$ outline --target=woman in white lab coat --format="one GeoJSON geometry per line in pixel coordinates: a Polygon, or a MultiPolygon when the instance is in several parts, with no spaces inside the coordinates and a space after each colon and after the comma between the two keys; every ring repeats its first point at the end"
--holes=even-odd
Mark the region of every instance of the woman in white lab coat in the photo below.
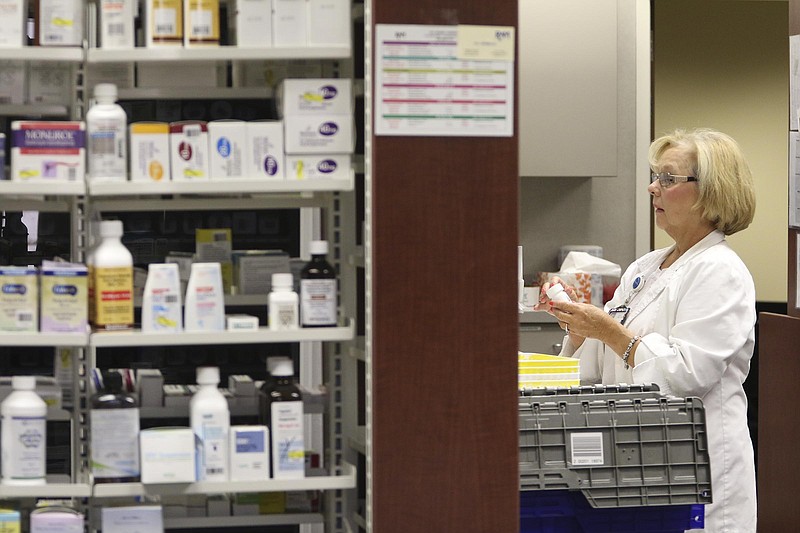
{"type": "MultiPolygon", "coordinates": [[[[564,283],[556,277],[542,287],[538,308],[551,311],[568,333],[561,355],[579,358],[582,383],[657,383],[663,393],[680,397],[699,396],[705,404],[712,483],[713,504],[706,505],[705,530],[717,533],[756,532],[756,501],[754,456],[746,421],[747,401],[743,388],[753,351],[756,316],[754,285],[749,271],[724,238],[747,227],[753,219],[755,204],[754,189],[750,170],[737,143],[726,134],[704,129],[686,132],[680,130],[653,141],[648,154],[653,175],[648,190],[652,198],[656,224],[676,242],[672,246],[646,254],[627,269],[614,296],[604,310],[584,303],[550,301],[545,292],[552,283],[564,283]]],[[[575,300],[574,290],[567,286],[567,293],[575,300]]]]}

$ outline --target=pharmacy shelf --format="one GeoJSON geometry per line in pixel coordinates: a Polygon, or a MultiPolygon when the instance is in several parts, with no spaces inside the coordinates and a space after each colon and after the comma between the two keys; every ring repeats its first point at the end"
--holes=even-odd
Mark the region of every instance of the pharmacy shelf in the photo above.
{"type": "Polygon", "coordinates": [[[212,181],[184,182],[179,181],[151,182],[127,181],[123,182],[103,181],[88,181],[88,192],[91,197],[151,196],[166,195],[242,195],[288,193],[306,193],[344,191],[352,191],[354,179],[352,173],[348,178],[338,179],[289,180],[237,179],[212,181]]]}
{"type": "Polygon", "coordinates": [[[76,346],[87,346],[89,335],[80,333],[41,333],[37,332],[25,333],[4,332],[0,334],[0,346],[37,347],[76,346]]]}
{"type": "Polygon", "coordinates": [[[353,338],[354,332],[352,321],[348,321],[348,325],[340,327],[308,328],[284,331],[272,331],[265,327],[252,331],[181,332],[175,333],[144,333],[139,330],[94,333],[89,336],[89,345],[98,348],[122,347],[200,345],[256,344],[277,343],[346,341],[353,338]]]}
{"type": "Polygon", "coordinates": [[[15,485],[0,485],[0,499],[33,498],[69,498],[76,497],[83,498],[91,496],[92,491],[91,486],[87,483],[51,482],[52,477],[48,476],[46,484],[42,485],[19,486],[15,485]]]}
{"type": "Polygon", "coordinates": [[[205,87],[195,92],[187,93],[186,87],[164,87],[160,88],[137,88],[119,89],[119,100],[171,100],[210,99],[214,100],[221,99],[265,99],[273,97],[273,91],[268,87],[205,87]]]}
{"type": "Polygon", "coordinates": [[[360,361],[366,361],[366,340],[365,336],[357,336],[351,344],[349,348],[349,355],[354,358],[360,361]]]}
{"type": "Polygon", "coordinates": [[[124,50],[107,50],[96,48],[91,48],[87,50],[86,58],[88,63],[125,62],[161,62],[246,61],[308,59],[342,59],[349,58],[351,54],[351,48],[346,46],[314,47],[280,47],[258,48],[242,48],[234,46],[222,46],[218,47],[193,48],[175,47],[147,48],[141,47],[124,50]]]}
{"type": "Polygon", "coordinates": [[[356,246],[352,254],[348,258],[348,262],[353,266],[362,268],[366,267],[365,266],[364,246],[356,246]]]}
{"type": "Polygon", "coordinates": [[[30,46],[29,47],[9,48],[0,48],[0,60],[44,61],[45,62],[58,62],[79,63],[84,60],[84,52],[82,48],[78,47],[52,47],[30,46]]]}
{"type": "Polygon", "coordinates": [[[67,106],[63,105],[37,104],[0,104],[0,116],[38,117],[66,117],[69,113],[67,106]]]}
{"type": "MultiPolygon", "coordinates": [[[[140,419],[148,419],[189,418],[189,396],[186,399],[186,405],[166,407],[140,407],[140,419]]],[[[319,414],[324,413],[327,396],[320,394],[303,394],[303,398],[304,414],[319,414]]],[[[234,404],[229,406],[229,410],[232,417],[243,417],[250,416],[254,417],[258,415],[258,406],[254,403],[247,405],[238,405],[234,404]]]]}
{"type": "Polygon", "coordinates": [[[193,529],[197,528],[204,529],[240,527],[274,526],[308,524],[320,524],[325,522],[321,513],[298,513],[294,514],[259,515],[245,516],[209,517],[164,518],[164,529],[193,529]]]}
{"type": "MultiPolygon", "coordinates": [[[[266,306],[268,302],[268,294],[237,294],[233,295],[229,294],[224,294],[225,307],[243,307],[266,306]]],[[[134,307],[141,307],[142,301],[142,297],[139,295],[134,295],[134,307]]]]}
{"type": "Polygon", "coordinates": [[[150,484],[136,483],[110,483],[94,485],[93,496],[98,497],[121,497],[151,495],[179,495],[235,493],[270,492],[351,489],[356,487],[356,471],[353,465],[344,462],[342,475],[326,476],[311,476],[300,479],[283,480],[271,479],[256,481],[206,482],[150,484]]]}
{"type": "Polygon", "coordinates": [[[86,194],[86,188],[83,181],[68,182],[66,181],[40,181],[0,181],[0,196],[81,196],[86,194]]]}
{"type": "Polygon", "coordinates": [[[366,426],[361,425],[356,428],[356,434],[348,437],[348,442],[350,447],[363,455],[367,455],[366,436],[366,426]]]}

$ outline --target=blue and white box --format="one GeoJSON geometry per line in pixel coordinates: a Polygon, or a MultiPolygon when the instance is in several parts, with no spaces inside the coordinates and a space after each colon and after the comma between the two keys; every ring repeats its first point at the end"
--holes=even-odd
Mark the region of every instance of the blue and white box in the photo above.
{"type": "Polygon", "coordinates": [[[262,425],[246,425],[244,426],[231,426],[230,431],[230,441],[229,445],[230,457],[230,481],[252,481],[265,480],[270,477],[269,448],[269,431],[267,427],[262,425]]]}
{"type": "Polygon", "coordinates": [[[238,179],[249,177],[244,167],[244,160],[247,141],[247,135],[246,122],[239,120],[228,119],[224,120],[217,120],[208,122],[208,131],[210,147],[210,176],[211,180],[224,179],[238,179]]]}
{"type": "Polygon", "coordinates": [[[70,121],[13,121],[12,125],[11,150],[11,179],[15,181],[57,181],[80,182],[84,181],[86,139],[84,122],[70,121]]]}

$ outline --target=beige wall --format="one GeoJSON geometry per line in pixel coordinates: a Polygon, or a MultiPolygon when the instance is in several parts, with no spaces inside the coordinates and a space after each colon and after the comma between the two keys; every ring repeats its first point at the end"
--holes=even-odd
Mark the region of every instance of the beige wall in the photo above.
{"type": "MultiPolygon", "coordinates": [[[[787,298],[788,152],[788,3],[783,1],[654,0],[653,130],[656,136],[677,127],[710,127],[726,132],[738,140],[749,159],[756,183],[757,209],[754,223],[746,230],[729,238],[730,242],[748,266],[755,280],[757,300],[767,302],[785,302],[787,298]]],[[[655,248],[667,246],[671,241],[663,231],[655,229],[655,248]]]]}

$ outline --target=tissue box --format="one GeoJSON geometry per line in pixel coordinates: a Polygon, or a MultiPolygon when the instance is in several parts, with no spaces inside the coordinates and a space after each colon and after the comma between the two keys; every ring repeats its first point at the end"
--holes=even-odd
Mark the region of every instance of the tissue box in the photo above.
{"type": "Polygon", "coordinates": [[[594,304],[599,307],[603,307],[603,287],[602,278],[599,274],[581,273],[545,272],[538,272],[538,283],[540,286],[548,281],[554,276],[558,276],[567,284],[574,288],[578,298],[578,302],[594,304]]]}

